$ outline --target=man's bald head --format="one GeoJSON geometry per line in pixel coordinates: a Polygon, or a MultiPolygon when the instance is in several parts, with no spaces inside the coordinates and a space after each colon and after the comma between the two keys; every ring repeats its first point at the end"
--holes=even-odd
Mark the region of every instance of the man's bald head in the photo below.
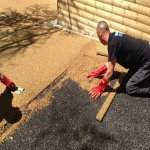
{"type": "Polygon", "coordinates": [[[103,45],[108,45],[108,41],[110,33],[110,31],[108,25],[105,21],[100,21],[97,26],[97,35],[100,41],[103,45]]]}
{"type": "Polygon", "coordinates": [[[99,32],[103,32],[102,33],[109,30],[108,24],[104,21],[100,21],[97,26],[97,33],[99,32]]]}

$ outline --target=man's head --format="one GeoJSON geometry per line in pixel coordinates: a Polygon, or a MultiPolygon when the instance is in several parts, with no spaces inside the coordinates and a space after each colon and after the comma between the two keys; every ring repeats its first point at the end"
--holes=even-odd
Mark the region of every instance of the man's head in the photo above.
{"type": "Polygon", "coordinates": [[[103,45],[107,45],[108,43],[109,36],[110,32],[108,25],[105,21],[100,21],[97,26],[97,35],[100,41],[103,45]]]}

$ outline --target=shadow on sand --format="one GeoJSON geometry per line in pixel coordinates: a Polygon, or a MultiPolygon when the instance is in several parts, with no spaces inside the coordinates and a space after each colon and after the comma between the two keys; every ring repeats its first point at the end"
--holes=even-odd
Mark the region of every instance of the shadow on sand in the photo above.
{"type": "Polygon", "coordinates": [[[0,12],[0,59],[4,58],[6,56],[7,60],[12,57],[19,52],[23,53],[26,49],[29,46],[35,44],[38,40],[38,45],[40,41],[40,45],[44,43],[47,39],[51,37],[52,34],[60,30],[61,29],[55,29],[51,27],[46,26],[44,23],[45,21],[49,22],[55,20],[57,16],[57,11],[51,10],[49,10],[49,6],[47,5],[39,5],[37,4],[26,8],[23,13],[17,12],[16,10],[12,10],[11,8],[8,9],[4,12],[0,12]]]}
{"type": "Polygon", "coordinates": [[[21,119],[22,115],[22,114],[18,107],[14,107],[12,106],[13,94],[9,92],[6,90],[4,92],[0,94],[0,122],[4,119],[9,123],[13,124],[17,122],[21,119]]]}

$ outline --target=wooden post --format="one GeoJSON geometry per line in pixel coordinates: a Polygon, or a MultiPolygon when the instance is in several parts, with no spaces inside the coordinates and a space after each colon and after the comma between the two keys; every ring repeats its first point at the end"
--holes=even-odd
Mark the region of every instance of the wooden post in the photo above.
{"type": "Polygon", "coordinates": [[[114,86],[112,90],[103,104],[96,117],[97,120],[101,122],[102,122],[103,118],[105,115],[110,105],[113,100],[113,99],[115,96],[118,89],[124,78],[126,74],[125,73],[121,73],[120,77],[119,78],[114,86]]]}

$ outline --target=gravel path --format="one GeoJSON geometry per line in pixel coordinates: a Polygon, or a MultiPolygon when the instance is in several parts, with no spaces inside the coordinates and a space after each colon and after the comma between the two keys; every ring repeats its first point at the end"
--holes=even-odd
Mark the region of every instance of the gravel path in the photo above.
{"type": "Polygon", "coordinates": [[[36,149],[43,150],[115,150],[129,150],[134,149],[141,150],[150,150],[150,128],[149,130],[150,122],[150,103],[149,98],[133,97],[126,94],[124,88],[125,80],[123,83],[117,94],[102,123],[98,122],[95,117],[100,107],[101,103],[105,97],[98,98],[98,101],[93,101],[89,98],[88,91],[82,89],[77,83],[70,79],[66,79],[68,80],[63,81],[61,88],[57,88],[53,90],[54,97],[51,104],[44,109],[35,113],[28,122],[27,122],[19,129],[16,132],[13,136],[13,140],[6,140],[4,143],[0,144],[0,149],[11,149],[32,150],[36,149]]]}

